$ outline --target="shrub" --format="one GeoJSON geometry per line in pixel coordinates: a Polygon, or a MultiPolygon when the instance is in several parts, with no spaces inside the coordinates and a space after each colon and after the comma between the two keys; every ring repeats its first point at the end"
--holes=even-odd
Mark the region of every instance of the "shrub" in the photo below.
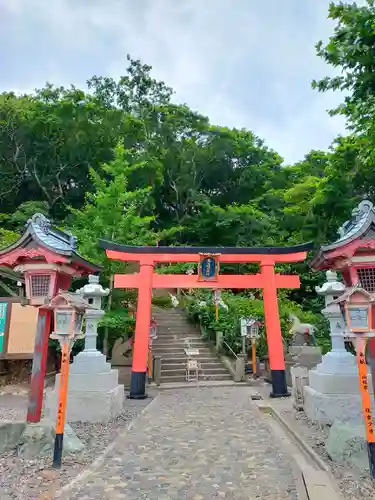
{"type": "Polygon", "coordinates": [[[157,296],[152,298],[152,304],[158,307],[163,308],[171,308],[172,306],[172,304],[170,296],[157,296]]]}
{"type": "MultiPolygon", "coordinates": [[[[242,350],[242,341],[240,331],[240,317],[255,317],[263,322],[264,320],[264,307],[263,300],[255,298],[251,298],[243,294],[234,294],[228,291],[222,293],[223,302],[228,306],[228,311],[221,307],[219,310],[219,318],[216,322],[215,307],[212,301],[212,291],[199,291],[193,296],[185,298],[185,306],[189,319],[195,323],[200,323],[206,331],[208,336],[213,341],[217,331],[223,332],[223,337],[225,341],[237,355],[242,350]]],[[[292,313],[299,317],[302,321],[311,323],[318,328],[317,342],[324,344],[326,351],[329,347],[329,338],[327,329],[322,316],[304,312],[299,305],[280,294],[279,303],[279,309],[281,328],[285,346],[290,340],[289,331],[291,327],[289,316],[292,313]]],[[[265,327],[260,327],[260,337],[257,344],[257,351],[259,356],[262,357],[266,355],[268,350],[267,345],[265,327]]]]}

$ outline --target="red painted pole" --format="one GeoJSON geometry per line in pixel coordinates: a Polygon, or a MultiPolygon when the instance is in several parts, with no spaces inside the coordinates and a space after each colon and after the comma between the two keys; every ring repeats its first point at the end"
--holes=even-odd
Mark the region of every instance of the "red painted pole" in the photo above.
{"type": "Polygon", "coordinates": [[[140,265],[138,297],[134,346],[130,391],[129,398],[134,399],[143,399],[147,397],[146,390],[146,377],[148,357],[149,341],[149,333],[151,317],[152,288],[153,264],[148,263],[143,264],[141,261],[140,265]]]}
{"type": "Polygon", "coordinates": [[[267,339],[269,360],[271,372],[272,390],[271,397],[281,397],[290,396],[287,388],[285,370],[284,351],[280,323],[275,275],[273,263],[260,263],[263,280],[263,290],[264,310],[267,339]]]}
{"type": "Polygon", "coordinates": [[[33,359],[29,396],[27,416],[27,423],[36,423],[40,422],[41,418],[43,402],[44,382],[46,370],[48,350],[48,341],[50,333],[51,323],[51,311],[44,309],[39,309],[33,359]]]}

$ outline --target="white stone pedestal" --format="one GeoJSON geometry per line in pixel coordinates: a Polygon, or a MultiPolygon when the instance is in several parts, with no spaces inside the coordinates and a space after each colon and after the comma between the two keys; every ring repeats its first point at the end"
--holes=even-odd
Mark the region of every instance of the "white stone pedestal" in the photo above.
{"type": "MultiPolygon", "coordinates": [[[[322,425],[326,424],[330,425],[337,420],[359,422],[363,421],[359,379],[357,368],[356,358],[348,352],[342,352],[339,356],[333,351],[323,356],[322,362],[314,369],[309,371],[309,385],[304,387],[304,409],[306,414],[309,419],[322,425]]],[[[372,386],[371,375],[369,374],[368,378],[370,393],[372,390],[372,386]]]]}
{"type": "MultiPolygon", "coordinates": [[[[107,422],[122,413],[124,402],[124,387],[118,384],[118,371],[111,369],[110,364],[106,362],[105,356],[97,351],[97,355],[93,356],[86,356],[84,351],[76,356],[70,370],[67,409],[67,421],[70,422],[82,421],[87,422],[107,422]]],[[[51,417],[57,415],[57,403],[58,391],[60,380],[60,373],[55,378],[55,386],[54,390],[46,394],[45,407],[51,417]]]]}
{"type": "MultiPolygon", "coordinates": [[[[122,413],[124,402],[124,386],[118,385],[118,370],[111,369],[111,365],[106,361],[106,357],[96,349],[97,323],[104,313],[100,310],[86,310],[86,330],[85,349],[75,357],[70,367],[68,396],[66,417],[68,422],[82,421],[87,422],[107,422],[122,413]]],[[[60,375],[58,374],[55,380],[55,389],[46,394],[45,409],[54,419],[57,414],[57,403],[60,375]]]]}

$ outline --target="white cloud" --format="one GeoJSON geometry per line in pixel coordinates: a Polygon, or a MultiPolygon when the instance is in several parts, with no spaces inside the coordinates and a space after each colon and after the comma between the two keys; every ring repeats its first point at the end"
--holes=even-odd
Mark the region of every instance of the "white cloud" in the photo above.
{"type": "Polygon", "coordinates": [[[314,44],[321,38],[327,39],[332,30],[332,25],[327,19],[329,0],[236,0],[231,3],[223,0],[128,0],[24,0],[0,0],[0,61],[3,72],[0,76],[0,88],[6,90],[13,88],[28,90],[43,85],[46,80],[59,84],[83,85],[87,78],[94,74],[118,76],[124,73],[126,52],[153,66],[153,74],[176,89],[176,99],[209,116],[212,122],[222,125],[250,128],[289,161],[297,161],[311,148],[327,148],[332,139],[344,129],[342,120],[329,118],[326,110],[338,102],[339,96],[323,95],[314,92],[310,87],[311,80],[329,74],[331,69],[315,56],[314,44]]]}

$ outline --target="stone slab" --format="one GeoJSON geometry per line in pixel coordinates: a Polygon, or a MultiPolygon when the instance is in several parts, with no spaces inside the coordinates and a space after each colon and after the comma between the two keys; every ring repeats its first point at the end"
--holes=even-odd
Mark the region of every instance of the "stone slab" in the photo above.
{"type": "Polygon", "coordinates": [[[338,464],[351,468],[355,468],[361,472],[368,472],[369,468],[367,445],[367,442],[365,436],[365,429],[364,424],[336,421],[332,426],[330,430],[328,440],[326,444],[326,450],[331,459],[338,464]]]}
{"type": "Polygon", "coordinates": [[[288,350],[288,355],[293,356],[299,356],[302,354],[309,356],[320,357],[321,359],[322,355],[321,350],[319,347],[313,346],[290,346],[288,350]]]}
{"type": "Polygon", "coordinates": [[[361,423],[363,418],[362,413],[362,409],[361,398],[359,392],[359,388],[357,395],[351,394],[323,394],[317,391],[310,386],[304,386],[304,410],[309,420],[316,422],[322,425],[331,425],[337,420],[361,423]]]}
{"type": "MultiPolygon", "coordinates": [[[[359,377],[357,372],[352,374],[337,374],[324,373],[314,369],[309,371],[309,384],[314,390],[323,394],[340,394],[344,395],[349,394],[357,395],[359,392],[359,377]]],[[[369,389],[372,393],[372,385],[371,374],[368,378],[369,389]]]]}
{"type": "Polygon", "coordinates": [[[312,467],[307,465],[307,466],[302,467],[304,481],[308,495],[308,500],[341,500],[341,496],[336,492],[330,479],[325,472],[313,469],[312,467]]]}
{"type": "Polygon", "coordinates": [[[79,374],[87,374],[107,372],[111,371],[111,365],[106,361],[106,357],[98,351],[92,353],[83,351],[75,357],[73,362],[70,367],[70,373],[79,374]]]}
{"type": "MultiPolygon", "coordinates": [[[[68,394],[66,418],[68,422],[87,422],[98,423],[96,422],[106,423],[115,418],[123,412],[124,404],[124,387],[118,384],[113,390],[97,392],[91,391],[90,392],[84,391],[69,391],[68,394]]],[[[58,391],[54,390],[47,393],[45,400],[45,412],[51,419],[57,414],[57,399],[58,391]]]]}
{"type": "Polygon", "coordinates": [[[130,387],[130,386],[132,367],[131,365],[127,366],[117,366],[114,368],[118,370],[119,376],[118,381],[120,385],[122,385],[126,387],[130,387]]]}
{"type": "Polygon", "coordinates": [[[357,364],[356,357],[350,353],[346,351],[330,351],[322,357],[322,361],[318,365],[316,369],[319,372],[335,375],[349,375],[357,373],[357,364]]]}
{"type": "MultiPolygon", "coordinates": [[[[69,378],[69,392],[106,392],[115,389],[118,384],[118,370],[112,370],[108,372],[92,373],[88,374],[86,373],[70,373],[69,378]]],[[[60,374],[57,374],[55,380],[55,389],[58,390],[60,382],[60,374]]]]}
{"type": "MultiPolygon", "coordinates": [[[[18,455],[24,459],[28,460],[41,457],[52,456],[55,439],[55,424],[52,420],[46,419],[42,419],[38,424],[27,424],[18,442],[17,451],[18,455]]],[[[64,430],[63,454],[78,453],[85,449],[83,444],[78,438],[71,427],[66,423],[64,430]]]]}
{"type": "Polygon", "coordinates": [[[4,453],[12,449],[16,448],[19,442],[21,436],[25,429],[26,425],[26,421],[13,421],[7,420],[0,422],[0,454],[4,453]]]}

